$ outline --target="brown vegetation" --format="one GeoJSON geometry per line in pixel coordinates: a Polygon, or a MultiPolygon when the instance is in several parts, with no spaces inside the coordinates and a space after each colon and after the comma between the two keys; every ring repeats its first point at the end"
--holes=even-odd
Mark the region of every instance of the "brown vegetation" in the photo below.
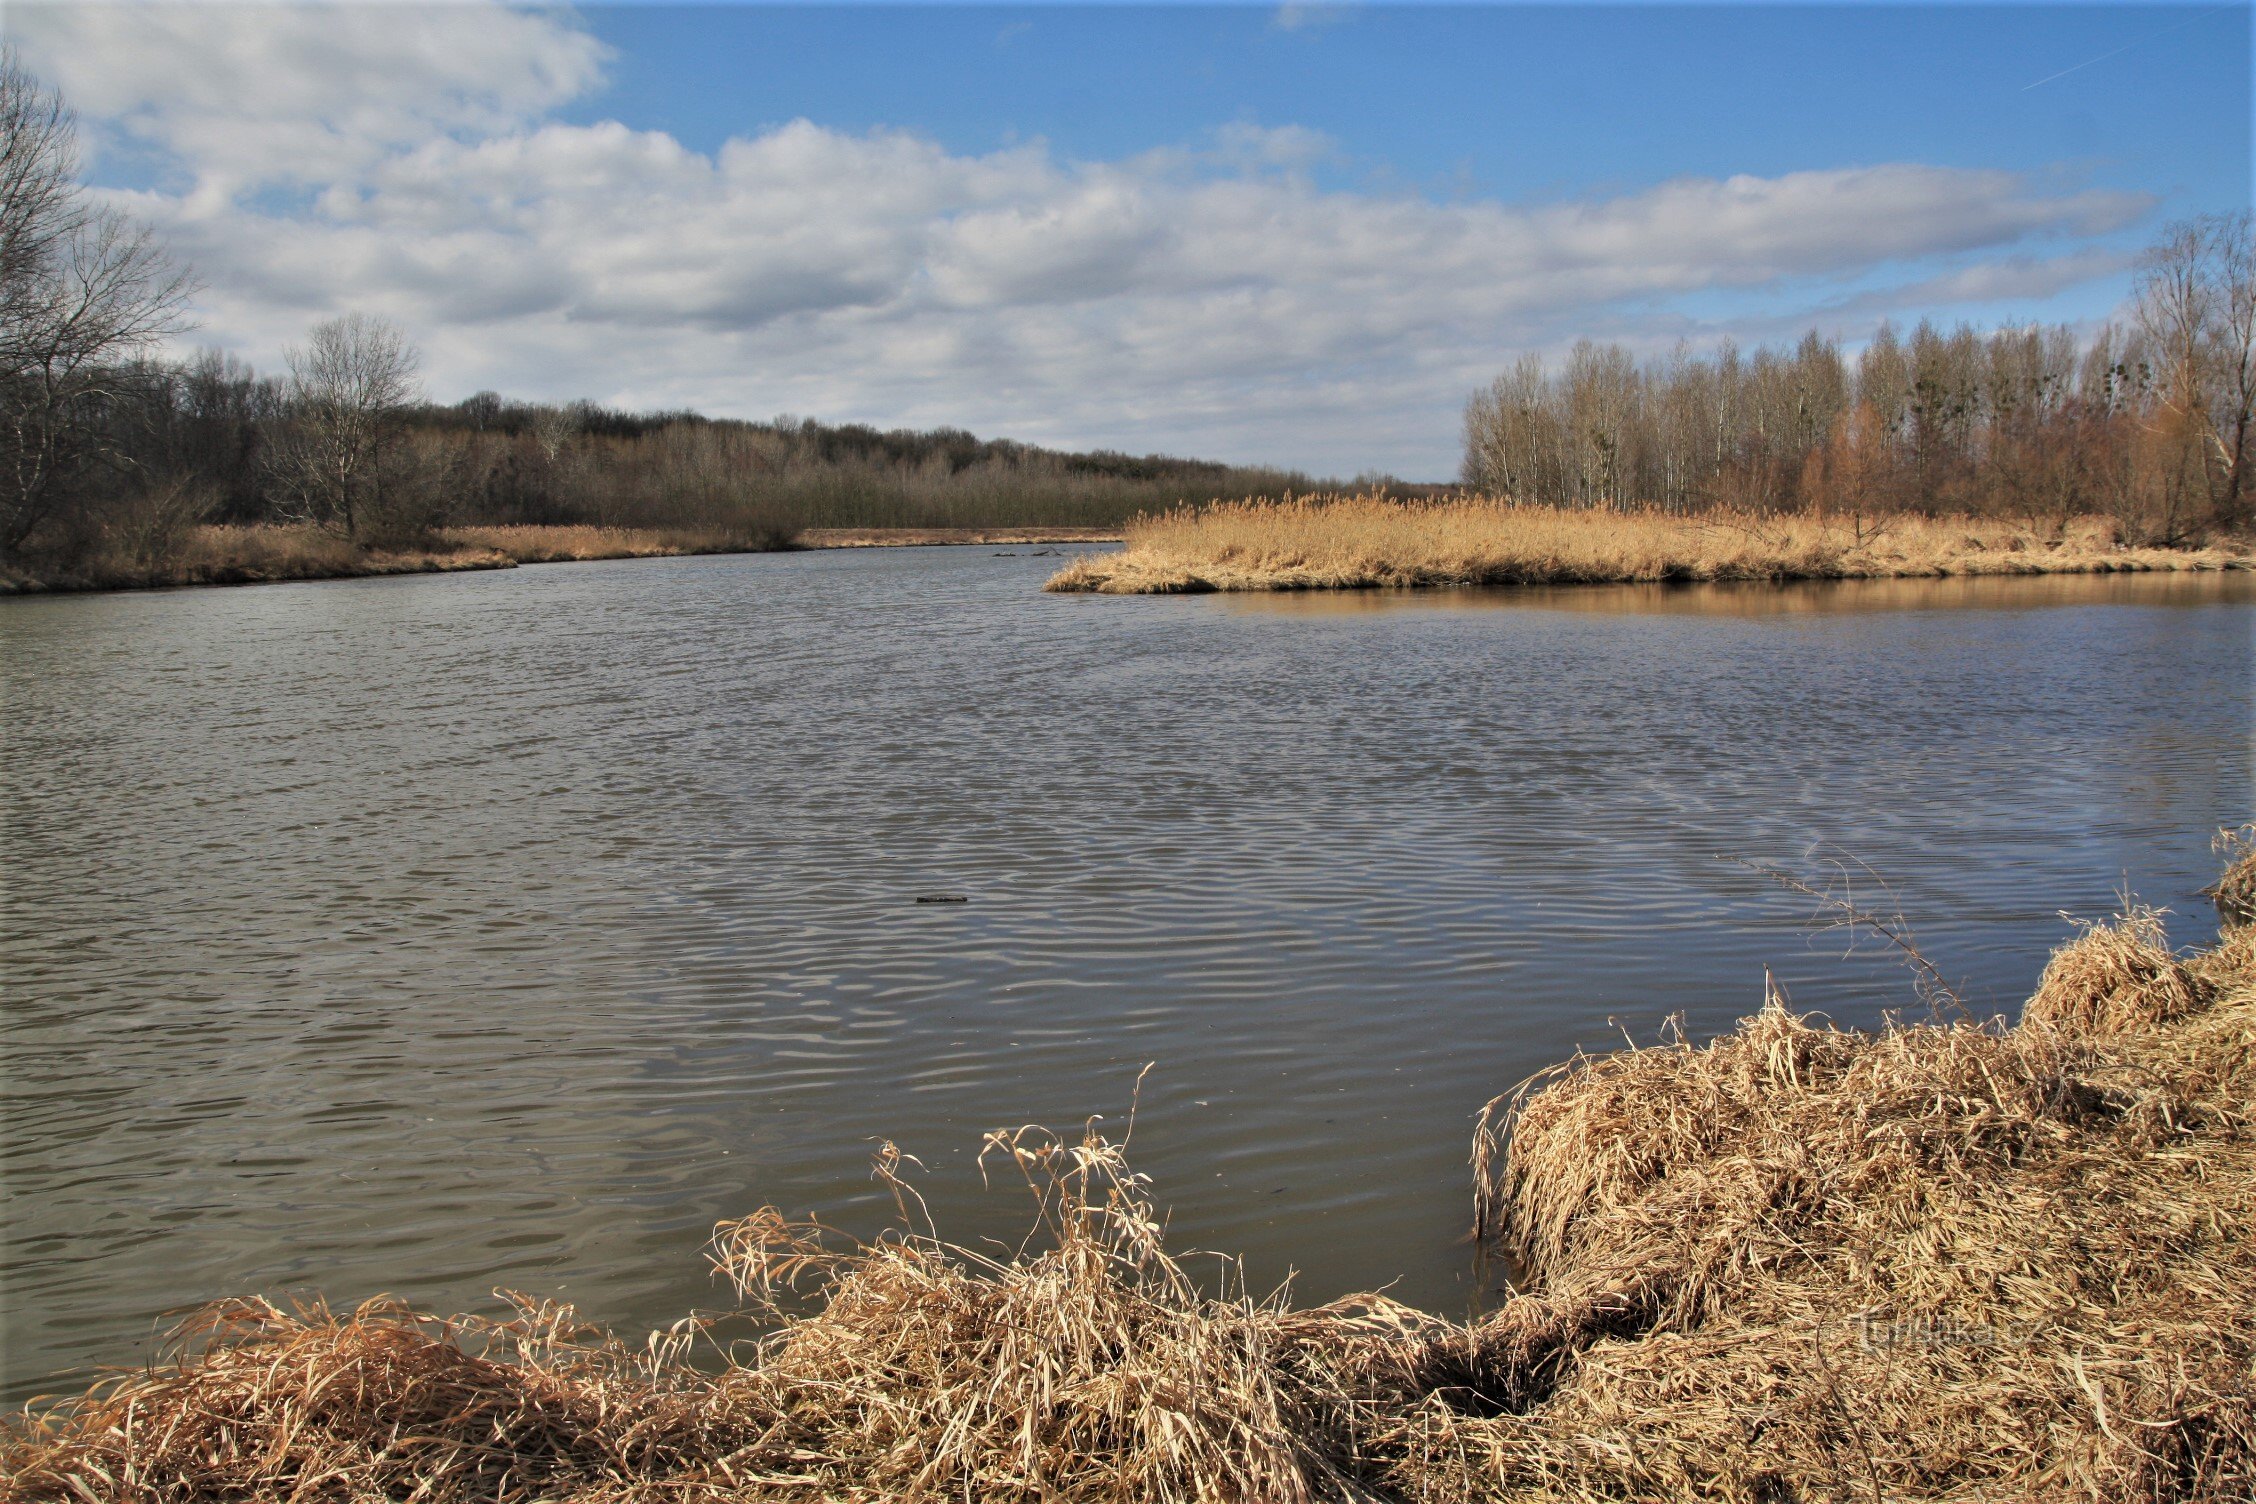
{"type": "MultiPolygon", "coordinates": [[[[769,1333],[753,1347],[722,1349],[700,1317],[631,1350],[548,1305],[523,1300],[510,1321],[438,1320],[382,1303],[343,1316],[251,1302],[218,1306],[184,1328],[177,1358],[22,1420],[0,1444],[6,1500],[1094,1500],[2241,1500],[2256,1490],[2256,932],[2237,926],[2209,953],[2173,956],[2151,911],[2084,929],[2057,952],[2020,1024],[1930,1021],[1859,1034],[1794,1014],[1775,998],[1723,1039],[1576,1058],[1490,1105],[1476,1142],[1479,1219],[1521,1269],[1525,1290],[1470,1326],[1366,1296],[1303,1312],[1230,1279],[1203,1293],[1165,1250],[1148,1187],[1093,1130],[1074,1143],[1026,1129],[989,1136],[984,1160],[1024,1176],[1043,1236],[1008,1262],[909,1230],[854,1248],[767,1211],[717,1229],[713,1259],[769,1333]]],[[[924,1218],[890,1145],[878,1163],[910,1229],[924,1218]]]]}
{"type": "Polygon", "coordinates": [[[1701,513],[1532,505],[1485,497],[1408,503],[1370,495],[1249,500],[1140,518],[1128,524],[1123,552],[1077,559],[1048,583],[1049,590],[1142,593],[1619,582],[1752,581],[2247,568],[2251,555],[2243,545],[2221,542],[2205,548],[2129,547],[2108,519],[2093,517],[2050,523],[2021,519],[1723,511],[1701,513]]]}
{"type": "Polygon", "coordinates": [[[379,544],[357,541],[332,528],[312,523],[195,526],[184,527],[160,554],[141,554],[122,548],[95,553],[58,572],[33,574],[0,566],[0,593],[252,583],[507,568],[518,564],[760,550],[786,546],[768,537],[672,529],[624,529],[581,527],[479,527],[436,530],[416,541],[379,544]]]}
{"type": "Polygon", "coordinates": [[[1525,1413],[1481,1417],[1428,1405],[1424,1445],[1447,1461],[1455,1496],[2021,1500],[2221,1500],[2249,1497],[2256,1477],[2256,950],[2235,943],[2182,963],[2165,951],[2151,915],[2089,929],[2060,950],[2018,1028],[1945,1022],[1851,1034],[1772,1006],[1711,1047],[1642,1049],[1561,1067],[1493,1110],[1484,1127],[1483,1204],[1537,1289],[1511,1303],[1483,1332],[1531,1331],[1549,1345],[1553,1387],[1525,1413]]]}
{"type": "Polygon", "coordinates": [[[2227,858],[2227,867],[2217,882],[2205,891],[2216,905],[2222,923],[2228,928],[2256,925],[2256,823],[2235,829],[2220,830],[2213,848],[2227,858]]]}
{"type": "Polygon", "coordinates": [[[810,528],[802,530],[795,539],[796,546],[807,548],[848,548],[894,546],[1087,544],[1119,542],[1124,536],[1119,528],[1030,526],[1026,527],[970,527],[810,528]]]}
{"type": "Polygon", "coordinates": [[[1117,541],[1120,533],[1078,528],[929,528],[809,529],[793,536],[760,529],[603,527],[588,525],[497,525],[436,528],[418,540],[383,544],[354,540],[336,529],[311,523],[222,525],[189,523],[172,532],[161,549],[137,549],[124,543],[83,556],[67,567],[30,572],[0,564],[0,594],[288,581],[502,568],[523,564],[804,549],[961,545],[1084,544],[1117,541]]]}

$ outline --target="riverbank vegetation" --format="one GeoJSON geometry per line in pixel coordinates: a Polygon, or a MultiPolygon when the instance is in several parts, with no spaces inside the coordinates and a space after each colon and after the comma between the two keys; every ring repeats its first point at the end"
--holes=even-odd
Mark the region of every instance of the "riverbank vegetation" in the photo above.
{"type": "Polygon", "coordinates": [[[1253,500],[1174,510],[1128,523],[1123,551],[1077,558],[1048,582],[1050,591],[1126,593],[1691,581],[1758,581],[2247,568],[2252,552],[2245,542],[2221,533],[2205,546],[2134,544],[2109,517],[2027,518],[1727,510],[1685,513],[1658,508],[1567,507],[1480,496],[1417,503],[1366,494],[1253,500]]]}
{"type": "Polygon", "coordinates": [[[2216,894],[2228,927],[2209,951],[2173,952],[2151,910],[2081,927],[2054,955],[2017,1024],[1943,1016],[1860,1034],[1793,1012],[1775,996],[1729,1036],[1574,1059],[1491,1104],[1476,1140],[1479,1221],[1520,1269],[1523,1288],[1470,1324],[1365,1295],[1313,1309],[1192,1278],[1165,1245],[1151,1189],[1100,1135],[991,1134],[984,1162],[1030,1192],[1039,1235],[1008,1260],[935,1237],[890,1145],[878,1160],[905,1230],[859,1247],[765,1211],[717,1229],[711,1255],[765,1335],[724,1350],[721,1326],[697,1317],[632,1348],[580,1325],[567,1308],[524,1300],[509,1320],[436,1319],[383,1303],[343,1315],[249,1301],[217,1306],[184,1327],[177,1358],[19,1420],[0,1445],[7,1500],[363,1499],[1589,1500],[1594,1498],[2238,1501],[2256,1486],[2256,931],[2241,921],[2256,872],[2244,830],[2216,894]]]}
{"type": "Polygon", "coordinates": [[[327,528],[301,523],[189,524],[150,548],[124,538],[119,547],[67,561],[52,561],[36,576],[0,564],[0,594],[274,582],[507,568],[528,564],[800,549],[951,545],[1083,544],[1118,540],[1118,533],[1078,528],[892,528],[806,529],[790,535],[719,528],[639,528],[525,524],[433,527],[419,537],[379,543],[359,541],[327,528]]]}

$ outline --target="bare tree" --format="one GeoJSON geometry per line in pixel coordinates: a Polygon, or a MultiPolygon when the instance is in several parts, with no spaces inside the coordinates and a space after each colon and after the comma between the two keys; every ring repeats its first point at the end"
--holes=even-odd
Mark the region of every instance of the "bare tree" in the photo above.
{"type": "Polygon", "coordinates": [[[299,519],[337,528],[356,540],[391,531],[401,478],[397,469],[404,410],[422,396],[416,376],[421,356],[394,325],[366,314],[352,313],[315,325],[305,346],[287,350],[287,419],[272,450],[275,474],[299,519]]]}
{"type": "Polygon", "coordinates": [[[2199,464],[2216,519],[2231,526],[2247,521],[2247,465],[2252,423],[2256,423],[2256,245],[2248,210],[2233,214],[2204,216],[2172,225],[2145,258],[2134,304],[2138,325],[2154,352],[2161,405],[2153,429],[2156,440],[2186,464],[2199,464]]]}
{"type": "Polygon", "coordinates": [[[0,49],[0,553],[18,553],[37,530],[88,499],[90,478],[106,463],[126,463],[104,431],[110,411],[132,395],[134,357],[181,328],[190,287],[146,229],[90,202],[78,182],[75,122],[62,100],[23,69],[12,50],[0,49]]]}

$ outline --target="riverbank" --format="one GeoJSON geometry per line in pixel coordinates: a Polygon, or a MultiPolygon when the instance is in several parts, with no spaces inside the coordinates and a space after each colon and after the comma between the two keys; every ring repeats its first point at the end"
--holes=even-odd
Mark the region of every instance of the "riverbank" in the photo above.
{"type": "MultiPolygon", "coordinates": [[[[2256,1482],[2256,1116],[2256,858],[2241,831],[2214,896],[2230,928],[2207,952],[2175,953],[2149,911],[2080,929],[2056,952],[2017,1024],[1938,1021],[1855,1034],[1768,1002],[1734,1033],[1702,1048],[1673,1044],[1569,1061],[1490,1105],[1476,1144],[1479,1218],[1526,1284],[1487,1318],[1456,1323],[1369,1295],[1306,1311],[1235,1289],[1202,1291],[1164,1247],[1153,1194],[1112,1143],[1018,1131],[988,1138],[986,1164],[1038,1194],[1039,1237],[1008,1263],[914,1231],[854,1248],[767,1210],[718,1228],[710,1253],[766,1334],[755,1348],[721,1349],[727,1330],[700,1319],[630,1348],[578,1324],[567,1308],[527,1300],[509,1320],[437,1319],[381,1304],[342,1316],[243,1301],[213,1308],[183,1329],[180,1357],[18,1423],[0,1442],[0,1498],[202,1501],[251,1497],[634,1500],[979,1498],[984,1500],[1649,1499],[2245,1499],[2256,1482]]],[[[889,1144],[877,1164],[909,1217],[917,1204],[889,1144]]]]}
{"type": "Polygon", "coordinates": [[[1128,523],[1121,552],[1076,559],[1046,583],[1049,591],[1117,594],[1372,589],[1434,586],[1816,580],[2248,568],[2256,558],[2246,545],[2176,548],[2126,546],[2109,520],[2090,516],[2054,525],[2023,519],[1635,511],[1525,505],[1489,498],[1403,503],[1375,496],[1245,501],[1142,517],[1128,523]]]}
{"type": "Polygon", "coordinates": [[[1119,528],[1029,526],[980,528],[811,528],[802,530],[793,541],[796,547],[818,549],[877,547],[994,545],[1001,546],[1082,545],[1121,542],[1125,533],[1119,528]]]}
{"type": "Polygon", "coordinates": [[[927,528],[813,528],[795,534],[580,526],[469,526],[444,529],[420,545],[390,548],[361,545],[314,526],[263,525],[195,527],[151,563],[113,555],[67,566],[0,568],[0,594],[13,594],[239,584],[509,568],[524,564],[809,549],[921,546],[1087,544],[1120,541],[1120,530],[1073,527],[927,528]]]}

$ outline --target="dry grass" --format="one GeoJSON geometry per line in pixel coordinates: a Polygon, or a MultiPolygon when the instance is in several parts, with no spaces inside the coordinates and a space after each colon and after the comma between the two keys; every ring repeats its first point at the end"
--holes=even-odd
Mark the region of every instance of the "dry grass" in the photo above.
{"type": "Polygon", "coordinates": [[[658,557],[720,553],[771,551],[788,545],[786,535],[758,530],[599,527],[591,525],[500,525],[447,528],[444,541],[460,547],[492,551],[520,564],[658,557]]]}
{"type": "Polygon", "coordinates": [[[1078,559],[1048,582],[1049,590],[1136,593],[1622,582],[1742,581],[2220,569],[2250,565],[2245,550],[2124,548],[2106,519],[2079,518],[2063,527],[2027,521],[1898,515],[1883,518],[1717,512],[1685,514],[1648,510],[1567,509],[1482,498],[1405,503],[1372,496],[1252,499],[1140,518],[1128,524],[1124,551],[1078,559]]]}
{"type": "Polygon", "coordinates": [[[1117,542],[1124,536],[1119,528],[1017,526],[1009,527],[888,527],[803,529],[795,539],[797,546],[807,548],[845,548],[903,546],[1073,544],[1117,542]]]}
{"type": "MultiPolygon", "coordinates": [[[[992,1136],[988,1150],[1026,1174],[1046,1247],[1006,1263],[916,1232],[833,1251],[822,1229],[764,1211],[716,1230],[713,1256],[750,1308],[776,1323],[754,1351],[702,1370],[684,1359],[706,1323],[691,1319],[636,1354],[574,1322],[570,1309],[521,1301],[514,1321],[439,1320],[380,1303],[344,1316],[246,1303],[216,1307],[182,1331],[178,1357],[159,1369],[115,1378],[0,1442],[7,1500],[805,1500],[1308,1500],[1349,1496],[1353,1486],[1333,1459],[1352,1455],[1348,1389],[1422,1348],[1421,1333],[1439,1325],[1379,1299],[1299,1314],[1242,1292],[1205,1297],[1163,1248],[1145,1184],[1094,1131],[1069,1144],[1028,1129],[992,1136]],[[799,1284],[813,1285],[811,1314],[785,1316],[799,1284]]],[[[878,1167],[911,1209],[890,1148],[878,1167]]]]}
{"type": "Polygon", "coordinates": [[[260,524],[252,525],[200,525],[185,530],[175,546],[153,561],[101,554],[66,567],[0,572],[0,591],[19,592],[249,583],[508,567],[514,562],[500,551],[443,538],[420,548],[375,550],[363,547],[327,530],[309,526],[260,524]]]}
{"type": "Polygon", "coordinates": [[[1546,1332],[1550,1386],[1525,1413],[1482,1417],[1428,1405],[1418,1434],[1426,1497],[1648,1497],[1972,1500],[2239,1500],[2256,1493],[2256,945],[2228,945],[2188,962],[2167,954],[2155,915],[2139,912],[2062,947],[2019,1026],[1925,1025],[1855,1035],[1771,1006],[1710,1047],[1641,1050],[1567,1064],[1491,1110],[1481,1138],[1483,1208],[1534,1283],[1478,1334],[1508,1353],[1546,1332]]]}
{"type": "Polygon", "coordinates": [[[2256,925],[2256,823],[2236,828],[2220,829],[2213,842],[2213,848],[2227,859],[2227,867],[2217,882],[2203,892],[2216,904],[2222,925],[2229,929],[2256,925]]]}
{"type": "Polygon", "coordinates": [[[2111,921],[2078,922],[2079,934],[2055,951],[2024,1011],[2023,1023],[2092,1038],[2106,1038],[2176,1021],[2201,1006],[2201,990],[2191,973],[2168,949],[2160,912],[2129,904],[2124,914],[2111,921]]]}
{"type": "MultiPolygon", "coordinates": [[[[768,1335],[701,1367],[689,1354],[711,1331],[692,1320],[634,1352],[528,1301],[509,1322],[439,1322],[382,1304],[347,1315],[222,1306],[187,1331],[179,1357],[22,1422],[0,1445],[0,1496],[12,1500],[961,1500],[1002,1501],[1603,1500],[2240,1501],[2256,1485],[2256,926],[2197,956],[2172,955],[2154,913],[2139,910],[2063,945],[2021,1021],[1844,1031],[1770,1003],[1726,1038],[1568,1061],[1490,1106],[1475,1145],[1481,1221],[1523,1270],[1527,1288],[1477,1325],[1450,1324],[1372,1296],[1302,1312],[1231,1279],[1203,1294],[1164,1248],[1149,1188],[1094,1131],[1064,1142],[1030,1129],[990,1136],[982,1161],[1024,1177],[1040,1234],[1013,1259],[990,1258],[913,1230],[854,1247],[767,1210],[717,1229],[712,1252],[768,1335]]],[[[889,1145],[878,1166],[911,1230],[926,1221],[889,1145]]]]}
{"type": "Polygon", "coordinates": [[[786,535],[759,530],[632,529],[585,526],[485,526],[442,529],[419,547],[374,547],[358,544],[330,530],[305,524],[202,525],[186,530],[177,547],[152,564],[104,556],[63,569],[0,575],[0,592],[136,588],[327,579],[514,567],[520,564],[772,550],[790,545],[786,535]]]}

